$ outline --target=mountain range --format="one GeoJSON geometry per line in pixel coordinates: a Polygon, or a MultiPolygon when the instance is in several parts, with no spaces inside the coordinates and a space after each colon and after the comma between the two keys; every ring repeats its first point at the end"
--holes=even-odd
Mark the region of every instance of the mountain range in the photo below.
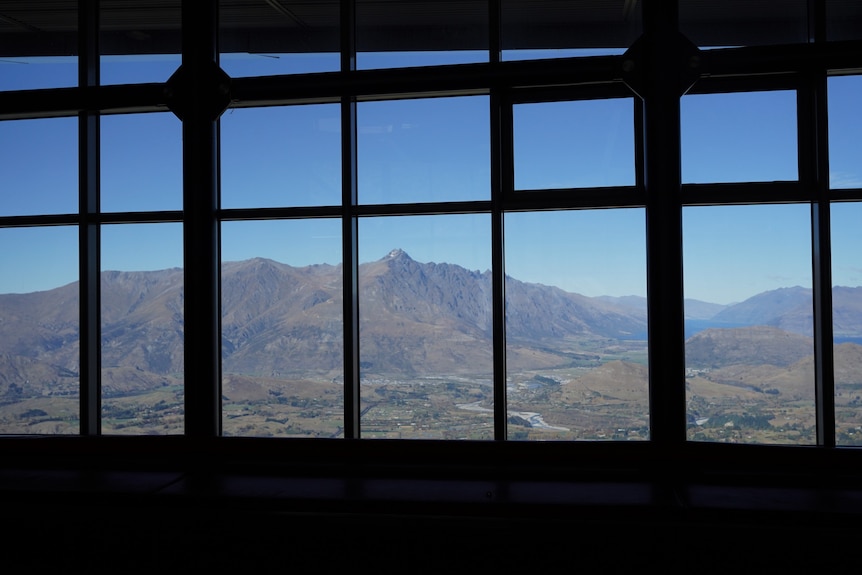
{"type": "MultiPolygon", "coordinates": [[[[450,263],[420,263],[398,248],[377,261],[359,265],[360,352],[363,374],[490,374],[492,370],[491,272],[472,271],[450,263]]],[[[297,377],[310,372],[337,380],[342,371],[342,270],[340,264],[296,267],[261,258],[222,264],[222,348],[224,373],[271,377],[297,377]]],[[[107,393],[165,384],[168,377],[184,373],[182,269],[145,272],[106,271],[101,274],[102,353],[103,383],[107,393]]],[[[507,363],[514,369],[538,369],[563,365],[571,355],[564,342],[591,340],[645,340],[647,323],[644,298],[588,297],[548,286],[507,278],[507,363]]],[[[78,319],[78,285],[74,283],[51,290],[24,294],[0,294],[0,395],[40,381],[56,386],[76,379],[79,368],[78,319]]],[[[811,291],[795,287],[765,292],[733,306],[687,302],[714,323],[769,326],[773,331],[748,334],[749,340],[772,341],[788,350],[811,334],[811,291]]],[[[862,288],[836,288],[834,294],[836,335],[862,336],[862,288]]],[[[709,360],[703,337],[690,350],[709,360]]]]}
{"type": "MultiPolygon", "coordinates": [[[[362,369],[367,374],[466,373],[490,373],[492,369],[491,341],[492,333],[491,274],[444,263],[419,263],[401,250],[394,250],[379,260],[359,266],[359,295],[362,369]]],[[[295,267],[262,258],[222,264],[222,347],[224,372],[260,376],[299,376],[310,371],[340,376],[342,368],[342,266],[318,265],[295,267]]],[[[182,269],[145,272],[106,271],[101,274],[102,346],[103,381],[107,392],[129,392],[137,388],[164,384],[164,377],[184,372],[182,269]]],[[[507,279],[509,357],[511,365],[541,367],[560,364],[565,359],[542,342],[571,338],[643,338],[647,320],[642,312],[542,285],[507,279]]],[[[73,283],[52,290],[0,296],[0,394],[21,382],[51,381],[55,386],[61,377],[76,377],[79,369],[78,316],[78,285],[73,283]]]]}

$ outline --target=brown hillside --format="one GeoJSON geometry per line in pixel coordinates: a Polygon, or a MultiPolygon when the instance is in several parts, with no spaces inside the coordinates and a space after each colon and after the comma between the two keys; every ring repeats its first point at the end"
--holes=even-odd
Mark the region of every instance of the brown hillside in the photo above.
{"type": "Polygon", "coordinates": [[[813,350],[812,338],[766,326],[752,326],[748,327],[722,329],[714,328],[697,333],[686,341],[686,366],[692,368],[717,368],[734,365],[762,365],[789,366],[811,354],[813,350]]]}
{"type": "Polygon", "coordinates": [[[571,402],[581,402],[586,395],[597,394],[604,398],[638,402],[642,402],[646,409],[648,402],[649,389],[648,384],[648,370],[646,366],[629,362],[617,360],[609,362],[590,371],[581,377],[568,383],[563,388],[562,396],[564,401],[571,402]]]}

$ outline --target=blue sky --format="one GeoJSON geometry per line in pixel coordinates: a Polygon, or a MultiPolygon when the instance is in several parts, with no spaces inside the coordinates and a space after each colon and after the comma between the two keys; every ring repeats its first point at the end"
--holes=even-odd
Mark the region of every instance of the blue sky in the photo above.
{"type": "MultiPolygon", "coordinates": [[[[364,203],[473,200],[490,198],[488,98],[470,97],[360,103],[358,110],[359,198],[364,203]]],[[[339,107],[335,104],[227,111],[222,119],[223,207],[334,205],[340,201],[339,107]]],[[[686,207],[683,214],[686,296],[721,303],[739,301],[764,290],[791,285],[810,285],[810,214],[807,206],[686,207]]],[[[642,208],[506,215],[506,273],[521,280],[557,286],[588,295],[645,295],[645,215],[642,208]]],[[[520,105],[514,109],[516,186],[520,189],[634,184],[632,99],[520,105]]],[[[687,96],[681,100],[684,182],[796,180],[795,99],[791,91],[746,94],[687,96]]],[[[181,124],[171,113],[106,117],[102,121],[102,210],[181,210],[181,124]]],[[[0,169],[4,193],[0,215],[71,213],[77,209],[77,124],[74,118],[0,122],[0,169]]],[[[360,221],[360,261],[376,260],[398,246],[420,261],[452,262],[480,271],[490,268],[490,217],[479,215],[368,218],[360,221]]],[[[293,265],[340,262],[341,228],[335,220],[224,223],[222,252],[224,261],[266,256],[293,265]]],[[[0,229],[0,241],[15,248],[0,252],[0,293],[48,289],[77,279],[75,228],[0,229]]],[[[182,266],[181,227],[174,224],[139,224],[104,228],[103,265],[104,269],[154,269],[182,266]]],[[[862,186],[862,161],[858,144],[862,115],[857,104],[862,88],[860,76],[829,80],[831,182],[834,188],[862,186]]],[[[858,257],[862,209],[853,203],[833,206],[833,282],[843,285],[862,285],[862,264],[858,257]]],[[[0,63],[0,89],[73,84],[74,65],[55,61],[35,64],[0,63]]],[[[335,65],[328,56],[287,59],[225,56],[224,68],[233,75],[315,70],[335,65]]],[[[126,63],[105,61],[104,82],[163,81],[177,66],[175,56],[126,63]]],[[[365,54],[361,67],[391,65],[393,56],[365,54]]],[[[473,53],[451,55],[451,61],[472,61],[473,53]]]]}

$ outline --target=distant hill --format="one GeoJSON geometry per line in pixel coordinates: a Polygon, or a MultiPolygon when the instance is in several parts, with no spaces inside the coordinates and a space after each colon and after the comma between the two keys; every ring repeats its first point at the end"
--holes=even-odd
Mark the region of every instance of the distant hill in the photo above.
{"type": "Polygon", "coordinates": [[[862,337],[862,287],[848,287],[838,286],[833,288],[833,332],[836,337],[862,337]]]}
{"type": "Polygon", "coordinates": [[[797,287],[781,288],[760,293],[739,303],[729,306],[711,318],[715,321],[734,324],[763,325],[774,325],[775,320],[785,314],[793,313],[805,306],[811,307],[812,289],[797,287]]]}
{"type": "Polygon", "coordinates": [[[684,309],[685,319],[704,320],[710,320],[729,306],[712,303],[694,299],[686,298],[684,301],[684,309]]]}
{"type": "Polygon", "coordinates": [[[697,368],[717,368],[732,365],[759,365],[788,366],[812,354],[813,346],[811,338],[768,326],[753,326],[747,327],[723,329],[713,328],[697,333],[685,342],[686,367],[697,368]]]}
{"type": "Polygon", "coordinates": [[[562,396],[568,403],[576,403],[593,394],[599,394],[605,399],[615,399],[642,403],[644,412],[648,411],[648,366],[619,360],[609,362],[588,372],[564,387],[562,391],[562,396]]]}
{"type": "MultiPolygon", "coordinates": [[[[684,299],[684,312],[686,320],[709,320],[728,306],[689,298],[684,299]]],[[[647,310],[647,298],[635,295],[618,297],[610,296],[599,296],[596,298],[621,307],[625,307],[645,313],[647,310]]]]}
{"type": "Polygon", "coordinates": [[[614,305],[631,309],[646,313],[647,309],[647,298],[642,296],[628,295],[630,296],[597,296],[596,299],[610,303],[614,305]]]}
{"type": "MultiPolygon", "coordinates": [[[[762,292],[742,302],[729,306],[713,317],[710,321],[730,324],[759,325],[767,325],[811,337],[813,328],[813,312],[812,289],[797,286],[762,292]]],[[[832,289],[834,333],[836,337],[862,337],[862,287],[847,287],[839,286],[832,289]]]]}

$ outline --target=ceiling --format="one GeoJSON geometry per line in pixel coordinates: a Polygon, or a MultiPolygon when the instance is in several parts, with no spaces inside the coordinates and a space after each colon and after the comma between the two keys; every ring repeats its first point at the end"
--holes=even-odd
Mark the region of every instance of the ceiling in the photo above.
{"type": "MultiPolygon", "coordinates": [[[[640,33],[641,0],[501,0],[503,48],[508,49],[563,48],[627,48],[640,33]]],[[[487,0],[356,0],[357,46],[359,51],[445,50],[488,49],[487,0]]],[[[329,52],[339,50],[339,0],[222,0],[220,9],[221,31],[220,39],[222,52],[329,52]]],[[[680,0],[680,29],[699,46],[736,46],[805,42],[808,35],[807,0],[680,0]]],[[[0,56],[11,57],[70,55],[77,51],[77,0],[3,0],[0,4],[0,56]]],[[[102,0],[100,13],[102,54],[177,53],[180,49],[181,0],[120,1],[102,0]]],[[[862,2],[850,0],[828,0],[829,39],[857,39],[862,36],[862,2]]]]}

